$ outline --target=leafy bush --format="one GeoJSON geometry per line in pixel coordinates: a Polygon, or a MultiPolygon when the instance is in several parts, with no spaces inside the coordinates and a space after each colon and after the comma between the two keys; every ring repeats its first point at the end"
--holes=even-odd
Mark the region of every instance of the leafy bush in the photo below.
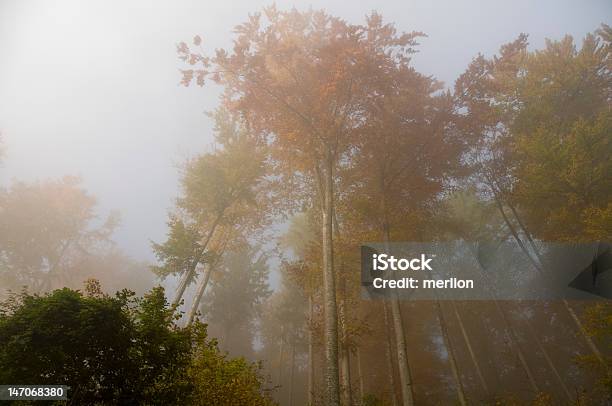
{"type": "Polygon", "coordinates": [[[206,326],[198,323],[188,327],[178,327],[175,323],[178,316],[174,308],[169,307],[161,287],[156,288],[141,298],[126,290],[117,293],[114,297],[102,294],[98,284],[90,282],[86,294],[66,288],[43,295],[23,293],[13,295],[0,305],[0,382],[19,384],[60,384],[70,386],[69,398],[73,404],[188,404],[266,405],[272,404],[268,395],[263,389],[264,382],[258,365],[249,363],[243,359],[229,359],[219,351],[216,341],[207,337],[206,326]]]}

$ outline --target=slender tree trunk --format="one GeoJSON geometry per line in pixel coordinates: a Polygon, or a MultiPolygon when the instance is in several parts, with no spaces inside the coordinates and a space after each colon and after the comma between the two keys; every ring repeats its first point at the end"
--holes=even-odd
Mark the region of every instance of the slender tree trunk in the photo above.
{"type": "Polygon", "coordinates": [[[401,385],[402,393],[403,406],[410,406],[414,405],[412,383],[407,356],[406,346],[399,300],[396,295],[391,301],[391,306],[393,322],[395,332],[401,385]]]}
{"type": "MultiPolygon", "coordinates": [[[[350,352],[347,344],[348,339],[346,331],[346,322],[342,320],[341,325],[342,333],[341,356],[342,397],[343,405],[350,406],[353,404],[352,397],[351,383],[350,362],[350,352]]],[[[340,307],[340,318],[345,319],[344,309],[344,302],[340,307]]]]}
{"type": "Polygon", "coordinates": [[[172,303],[175,307],[179,305],[184,293],[186,289],[189,278],[191,278],[193,274],[193,270],[192,272],[191,270],[184,273],[181,278],[180,278],[175,297],[172,303]]]}
{"type": "MultiPolygon", "coordinates": [[[[339,315],[341,334],[342,336],[340,348],[340,361],[342,384],[341,388],[342,394],[342,401],[344,405],[349,406],[353,405],[352,395],[351,378],[349,339],[347,329],[347,325],[348,321],[347,317],[346,292],[345,280],[342,276],[339,282],[340,285],[341,297],[339,309],[339,315]]],[[[340,261],[340,265],[339,269],[342,270],[342,262],[340,261]]]]}
{"type": "Polygon", "coordinates": [[[393,365],[393,353],[392,349],[393,347],[391,339],[391,327],[389,322],[389,318],[386,301],[383,301],[382,304],[383,308],[385,335],[386,353],[388,376],[388,381],[390,385],[391,393],[391,398],[392,406],[398,406],[396,387],[397,388],[396,380],[393,365]]]}
{"type": "Polygon", "coordinates": [[[603,366],[607,368],[605,361],[601,353],[585,329],[577,315],[567,300],[563,299],[563,303],[568,312],[576,325],[579,331],[585,340],[589,348],[592,352],[596,358],[603,366]]]}
{"type": "MultiPolygon", "coordinates": [[[[338,266],[340,302],[338,309],[339,313],[340,329],[341,338],[340,342],[340,370],[342,403],[349,406],[353,405],[351,379],[350,354],[348,331],[348,313],[347,300],[346,279],[343,274],[344,271],[342,255],[338,259],[338,266]]],[[[340,230],[336,212],[334,208],[333,213],[333,224],[332,224],[334,236],[340,241],[340,230]]]]}
{"type": "Polygon", "coordinates": [[[324,181],[324,205],[322,209],[323,260],[325,323],[325,341],[326,383],[327,405],[332,406],[340,405],[340,389],[338,359],[338,316],[336,299],[335,276],[333,258],[333,200],[334,196],[333,177],[333,162],[332,151],[327,147],[325,160],[324,181]]]}
{"type": "Polygon", "coordinates": [[[540,265],[542,265],[542,259],[540,255],[539,251],[535,243],[525,225],[522,221],[517,211],[511,203],[507,202],[506,203],[510,209],[518,223],[520,228],[522,229],[540,265]]]}
{"type": "Polygon", "coordinates": [[[292,342],[291,357],[291,363],[290,384],[290,397],[289,406],[293,406],[294,392],[294,381],[295,359],[295,342],[292,342]]]}
{"type": "Polygon", "coordinates": [[[457,394],[459,402],[462,406],[466,406],[467,404],[460,373],[458,367],[453,346],[451,342],[449,337],[446,323],[441,306],[439,300],[436,300],[435,303],[437,310],[441,331],[442,336],[446,347],[448,351],[449,360],[451,367],[452,372],[456,383],[457,394]]]}
{"type": "Polygon", "coordinates": [[[550,369],[553,373],[558,381],[563,391],[567,398],[568,402],[572,403],[572,397],[565,383],[549,355],[548,352],[542,344],[539,338],[537,333],[528,319],[526,322],[531,334],[533,337],[539,350],[543,355],[550,369]]]}
{"type": "MultiPolygon", "coordinates": [[[[187,325],[191,325],[195,318],[199,306],[204,293],[210,280],[210,278],[214,269],[220,262],[228,242],[227,238],[217,252],[216,258],[212,261],[206,264],[206,270],[204,276],[200,280],[199,284],[197,285],[195,294],[188,316],[188,320],[187,325]]],[[[260,255],[255,263],[259,262],[263,255],[260,255]]],[[[230,337],[227,334],[226,337],[230,337]]]]}
{"type": "Polygon", "coordinates": [[[282,379],[283,373],[282,375],[283,370],[284,340],[284,333],[281,333],[280,349],[279,353],[279,357],[278,378],[278,384],[282,391],[282,379]]]}
{"type": "Polygon", "coordinates": [[[534,266],[538,272],[542,273],[542,269],[539,263],[533,259],[529,252],[525,246],[514,226],[510,221],[506,214],[501,201],[497,194],[494,191],[494,199],[501,215],[505,223],[509,229],[515,240],[521,249],[527,256],[530,261],[534,266]]]}
{"type": "Polygon", "coordinates": [[[186,289],[189,279],[193,276],[198,265],[206,251],[206,249],[211,240],[213,235],[221,220],[223,216],[224,211],[222,211],[217,217],[213,223],[196,257],[191,264],[189,269],[182,276],[178,286],[176,295],[173,301],[173,306],[178,306],[186,289]]]}
{"type": "Polygon", "coordinates": [[[451,301],[451,305],[459,326],[465,343],[469,353],[476,372],[483,390],[488,397],[489,393],[489,390],[485,380],[479,363],[472,345],[471,341],[464,325],[463,319],[459,312],[455,301],[451,301]]]}
{"type": "Polygon", "coordinates": [[[350,354],[347,348],[343,348],[342,353],[341,361],[342,373],[342,382],[343,404],[348,406],[352,406],[353,402],[352,397],[351,381],[350,368],[350,354]]]}
{"type": "Polygon", "coordinates": [[[362,369],[361,356],[361,352],[360,347],[357,347],[356,350],[357,374],[358,373],[359,395],[359,399],[360,399],[359,403],[360,405],[363,400],[364,394],[364,383],[362,369]]]}
{"type": "MultiPolygon", "coordinates": [[[[414,405],[413,387],[407,354],[404,329],[399,300],[398,296],[396,291],[393,291],[391,301],[391,312],[395,334],[401,389],[403,406],[410,406],[414,405]]],[[[390,237],[389,223],[386,218],[386,211],[384,195],[383,196],[383,209],[385,220],[383,227],[383,235],[385,244],[388,249],[390,237]]]]}
{"type": "Polygon", "coordinates": [[[313,319],[313,296],[310,292],[309,299],[309,319],[310,323],[308,331],[308,406],[314,406],[314,344],[313,319]]]}
{"type": "Polygon", "coordinates": [[[189,312],[188,317],[187,325],[191,325],[193,322],[197,313],[201,299],[205,291],[209,281],[213,269],[212,265],[209,265],[205,273],[202,277],[198,284],[193,302],[189,312]]]}

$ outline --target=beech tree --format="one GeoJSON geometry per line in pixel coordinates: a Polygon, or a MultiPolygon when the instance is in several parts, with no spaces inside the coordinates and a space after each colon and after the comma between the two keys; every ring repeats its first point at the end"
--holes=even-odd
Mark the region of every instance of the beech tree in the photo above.
{"type": "Polygon", "coordinates": [[[612,141],[610,137],[612,130],[611,98],[612,94],[612,68],[611,64],[612,29],[604,25],[597,33],[587,35],[579,49],[569,35],[559,41],[548,41],[544,49],[526,55],[517,87],[521,106],[511,125],[515,140],[513,154],[517,164],[516,183],[511,198],[519,207],[528,207],[521,216],[529,232],[538,238],[559,241],[578,241],[609,240],[612,235],[612,141]]]}
{"type": "MultiPolygon", "coordinates": [[[[239,122],[225,111],[219,109],[214,116],[216,121],[215,138],[220,147],[217,151],[203,154],[187,162],[182,180],[183,194],[177,201],[177,211],[170,215],[168,238],[163,244],[154,243],[153,247],[161,265],[152,268],[160,276],[177,275],[180,279],[173,304],[178,305],[187,286],[195,281],[199,269],[206,264],[210,264],[220,253],[220,248],[229,237],[222,232],[223,228],[227,232],[238,226],[264,221],[264,216],[254,216],[257,198],[261,193],[260,184],[265,172],[264,163],[265,155],[260,145],[239,122]],[[213,246],[217,247],[217,252],[211,250],[213,246]]],[[[198,302],[203,291],[199,289],[199,296],[194,300],[198,302]]]]}
{"type": "Polygon", "coordinates": [[[488,59],[479,54],[457,81],[455,91],[457,106],[463,113],[460,122],[463,133],[473,139],[470,161],[475,169],[477,184],[496,204],[514,238],[536,257],[538,250],[531,237],[559,241],[574,241],[578,238],[605,239],[610,236],[609,216],[610,160],[611,145],[609,141],[611,77],[610,68],[610,28],[604,25],[597,33],[587,35],[581,49],[577,49],[572,38],[568,36],[560,41],[548,41],[543,51],[527,52],[527,35],[501,47],[499,56],[488,59]],[[527,241],[521,243],[521,234],[527,241]]]}
{"type": "MultiPolygon", "coordinates": [[[[290,176],[303,175],[317,191],[321,216],[325,309],[326,374],[327,405],[339,404],[338,345],[338,322],[333,255],[333,221],[335,190],[335,173],[339,164],[351,152],[356,128],[362,124],[364,91],[372,88],[370,78],[379,76],[390,67],[407,60],[418,33],[398,34],[392,25],[384,24],[377,13],[369,16],[365,25],[353,25],[319,11],[300,12],[296,10],[281,12],[270,6],[261,14],[252,15],[248,21],[236,27],[237,38],[231,51],[218,50],[212,58],[182,42],[178,49],[180,57],[195,68],[183,70],[183,84],[188,85],[193,81],[203,86],[207,77],[225,86],[224,101],[226,106],[240,112],[250,125],[266,136],[279,169],[290,176]]],[[[196,47],[200,45],[201,39],[197,36],[193,41],[196,47]]]]}
{"type": "MultiPolygon", "coordinates": [[[[360,129],[359,143],[350,163],[342,173],[345,194],[341,196],[341,215],[345,216],[352,234],[363,241],[365,236],[388,243],[394,240],[422,241],[434,235],[425,231],[428,220],[434,212],[440,195],[445,190],[445,181],[461,170],[461,157],[463,146],[453,125],[453,104],[449,93],[436,94],[441,88],[440,84],[430,77],[419,74],[405,61],[387,70],[376,82],[376,91],[372,91],[364,101],[366,122],[360,129]],[[364,233],[354,234],[354,230],[362,228],[364,233]]],[[[413,387],[404,335],[404,328],[398,297],[393,297],[390,304],[397,353],[403,405],[413,404],[413,387]]]]}
{"type": "Polygon", "coordinates": [[[308,300],[307,316],[305,320],[307,331],[308,353],[308,384],[307,388],[308,396],[308,404],[315,404],[315,347],[320,341],[321,330],[320,313],[315,311],[322,287],[322,278],[320,262],[320,237],[316,231],[321,228],[316,226],[317,216],[312,209],[295,215],[291,218],[287,232],[282,236],[279,242],[280,248],[291,253],[291,260],[283,263],[283,279],[289,287],[295,288],[296,284],[308,300]]]}
{"type": "MultiPolygon", "coordinates": [[[[538,272],[544,271],[538,240],[579,242],[608,239],[610,235],[610,152],[610,97],[612,85],[610,70],[610,28],[604,25],[596,34],[586,35],[581,49],[577,49],[572,38],[567,36],[561,41],[548,40],[544,49],[532,52],[527,51],[527,35],[522,35],[516,40],[501,47],[499,56],[488,59],[479,54],[456,83],[455,93],[458,106],[464,114],[461,126],[464,133],[474,137],[470,161],[475,169],[475,179],[483,194],[494,202],[511,236],[538,272]]],[[[569,302],[562,300],[563,304],[594,357],[604,364],[604,359],[569,302]]],[[[544,351],[551,370],[556,373],[554,365],[544,351]]]]}

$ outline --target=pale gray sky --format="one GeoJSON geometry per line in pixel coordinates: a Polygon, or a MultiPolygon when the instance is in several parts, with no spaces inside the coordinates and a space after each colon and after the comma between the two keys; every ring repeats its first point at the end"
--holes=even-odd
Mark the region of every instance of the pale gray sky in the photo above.
{"type": "MultiPolygon", "coordinates": [[[[35,180],[72,174],[81,176],[87,189],[98,198],[101,214],[117,208],[122,214],[122,225],[116,234],[117,242],[136,259],[152,259],[148,239],[164,239],[166,214],[178,192],[176,165],[186,157],[200,152],[211,143],[210,120],[202,113],[215,107],[218,89],[181,88],[175,44],[200,33],[208,49],[230,45],[232,28],[269,2],[249,1],[108,1],[0,0],[0,132],[5,142],[6,156],[0,171],[0,184],[6,185],[13,179],[35,180]]],[[[567,33],[580,38],[603,22],[612,23],[612,2],[604,0],[436,1],[362,1],[276,1],[277,7],[320,8],[353,22],[362,22],[364,15],[375,9],[403,31],[419,30],[428,34],[414,60],[417,69],[445,81],[449,86],[478,52],[490,55],[521,32],[529,33],[532,46],[541,47],[546,37],[558,38],[567,33]]]]}

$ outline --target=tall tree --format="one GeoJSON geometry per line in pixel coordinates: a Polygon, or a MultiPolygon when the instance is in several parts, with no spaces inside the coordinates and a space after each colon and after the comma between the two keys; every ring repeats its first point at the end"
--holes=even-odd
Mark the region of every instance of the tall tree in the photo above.
{"type": "MultiPolygon", "coordinates": [[[[342,195],[341,208],[351,230],[362,228],[375,238],[388,243],[395,239],[418,241],[431,237],[424,234],[427,213],[432,212],[448,178],[459,168],[462,146],[452,126],[452,104],[449,94],[436,95],[441,85],[433,79],[417,73],[406,61],[390,67],[376,81],[376,91],[370,92],[364,102],[366,122],[361,128],[359,140],[351,162],[342,174],[346,193],[342,195]]],[[[399,367],[403,405],[413,404],[413,387],[407,353],[404,324],[398,298],[392,296],[390,305],[399,367]]]]}
{"type": "MultiPolygon", "coordinates": [[[[405,62],[418,34],[397,34],[393,26],[384,24],[377,14],[370,15],[365,25],[352,25],[319,11],[300,12],[296,10],[281,12],[270,6],[261,14],[252,15],[249,21],[236,27],[237,37],[232,51],[218,50],[214,57],[208,57],[184,44],[179,44],[179,54],[184,61],[198,67],[185,70],[183,82],[187,85],[194,80],[202,86],[208,76],[225,86],[225,105],[241,112],[253,127],[268,135],[273,154],[280,168],[290,175],[301,174],[313,184],[318,192],[322,232],[322,253],[324,276],[327,404],[339,405],[338,342],[338,329],[332,229],[335,193],[335,173],[338,165],[350,152],[355,129],[361,124],[363,92],[368,88],[373,74],[379,73],[378,78],[389,67],[405,62]]],[[[197,36],[193,44],[197,46],[202,42],[197,36]]]]}
{"type": "Polygon", "coordinates": [[[154,243],[153,247],[161,265],[152,268],[158,275],[164,277],[175,275],[181,277],[174,301],[175,306],[179,303],[187,286],[196,279],[198,270],[216,256],[210,247],[222,228],[232,228],[238,225],[263,221],[264,216],[253,216],[254,208],[258,207],[256,200],[261,193],[260,182],[264,175],[264,166],[265,154],[262,147],[239,121],[223,110],[218,110],[214,116],[216,122],[215,139],[220,148],[213,152],[203,154],[187,162],[182,179],[183,195],[178,199],[176,213],[170,214],[168,238],[163,244],[154,243]]]}
{"type": "Polygon", "coordinates": [[[317,257],[320,249],[317,243],[316,223],[315,213],[311,210],[293,216],[290,220],[288,231],[279,240],[279,248],[290,255],[291,260],[285,264],[285,268],[293,281],[302,291],[308,299],[307,322],[308,360],[308,405],[315,405],[315,345],[317,329],[317,323],[315,311],[315,303],[317,294],[321,289],[321,282],[320,262],[317,257]]]}
{"type": "Polygon", "coordinates": [[[612,235],[612,162],[609,158],[612,154],[612,102],[611,29],[605,25],[597,34],[588,34],[578,50],[572,38],[568,36],[560,41],[548,41],[544,50],[527,54],[517,86],[521,106],[510,126],[515,137],[513,155],[517,163],[515,188],[507,199],[520,208],[527,208],[518,215],[526,232],[538,238],[557,241],[580,241],[609,240],[612,235]]]}
{"type": "Polygon", "coordinates": [[[499,55],[487,60],[480,54],[456,82],[455,93],[458,110],[462,111],[460,125],[464,133],[474,139],[469,160],[476,168],[476,181],[497,205],[517,243],[537,257],[538,251],[533,238],[557,241],[604,239],[610,237],[609,206],[612,177],[609,156],[612,149],[608,135],[610,131],[610,95],[612,91],[612,75],[610,65],[610,28],[604,25],[597,33],[587,35],[579,50],[569,35],[560,41],[547,41],[545,49],[532,52],[527,51],[527,35],[522,35],[513,42],[502,46],[499,55]]]}
{"type": "MultiPolygon", "coordinates": [[[[609,156],[612,151],[610,140],[610,95],[612,91],[612,76],[610,66],[610,28],[604,25],[597,33],[587,35],[579,51],[569,35],[560,41],[548,41],[544,50],[527,52],[527,35],[522,35],[514,42],[501,46],[500,55],[490,59],[478,55],[456,83],[455,92],[458,107],[463,112],[462,131],[476,138],[470,160],[474,164],[477,184],[495,203],[511,235],[537,271],[543,272],[543,265],[536,239],[577,242],[609,239],[612,229],[609,222],[612,179],[609,156]]],[[[583,327],[573,308],[564,300],[564,305],[592,352],[603,362],[603,357],[583,327]]]]}

